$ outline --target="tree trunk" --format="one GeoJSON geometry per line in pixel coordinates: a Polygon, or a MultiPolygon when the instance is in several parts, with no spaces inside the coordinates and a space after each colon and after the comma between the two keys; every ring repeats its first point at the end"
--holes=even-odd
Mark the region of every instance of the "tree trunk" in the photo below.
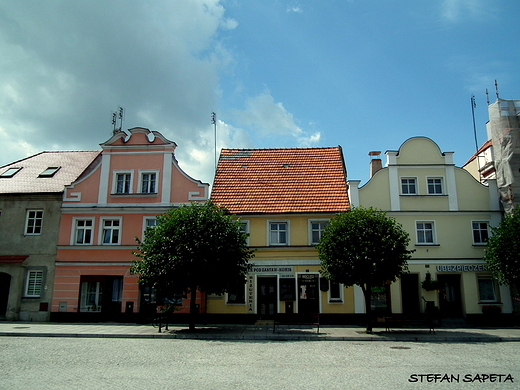
{"type": "Polygon", "coordinates": [[[361,286],[364,295],[365,301],[366,323],[366,332],[368,333],[372,333],[373,329],[372,324],[372,319],[371,298],[372,290],[370,285],[366,284],[365,286],[361,286]]]}
{"type": "Polygon", "coordinates": [[[191,295],[190,296],[190,305],[189,326],[189,330],[194,332],[195,328],[196,316],[198,313],[196,302],[197,287],[191,287],[190,290],[191,295]]]}

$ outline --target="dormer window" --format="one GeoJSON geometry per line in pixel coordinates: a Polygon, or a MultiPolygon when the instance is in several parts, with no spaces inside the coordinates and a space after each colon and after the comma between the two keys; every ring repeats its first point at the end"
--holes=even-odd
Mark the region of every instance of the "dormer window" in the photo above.
{"type": "Polygon", "coordinates": [[[13,168],[8,168],[7,170],[0,174],[0,177],[5,178],[10,178],[12,177],[23,168],[21,167],[11,167],[13,168]]]}
{"type": "Polygon", "coordinates": [[[61,167],[48,167],[46,170],[39,174],[39,177],[52,177],[59,171],[61,167]]]}

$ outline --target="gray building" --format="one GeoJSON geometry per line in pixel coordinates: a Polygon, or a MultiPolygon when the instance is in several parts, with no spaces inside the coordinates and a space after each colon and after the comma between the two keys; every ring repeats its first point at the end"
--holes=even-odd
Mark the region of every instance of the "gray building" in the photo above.
{"type": "Polygon", "coordinates": [[[11,321],[17,320],[30,321],[49,321],[52,296],[57,243],[59,230],[61,208],[64,186],[73,182],[99,155],[99,151],[60,152],[43,152],[7,165],[0,167],[0,319],[11,321]]]}

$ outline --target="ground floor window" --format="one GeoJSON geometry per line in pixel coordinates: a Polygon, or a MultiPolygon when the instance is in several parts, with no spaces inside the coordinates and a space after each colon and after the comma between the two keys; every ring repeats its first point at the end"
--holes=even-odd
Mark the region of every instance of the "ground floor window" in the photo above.
{"type": "Polygon", "coordinates": [[[496,285],[495,281],[489,276],[482,276],[478,278],[479,298],[480,302],[497,302],[498,300],[496,285]]]}
{"type": "Polygon", "coordinates": [[[89,281],[85,282],[82,282],[81,287],[80,312],[101,312],[102,306],[103,291],[103,287],[102,282],[98,281],[89,281]]]}
{"type": "Polygon", "coordinates": [[[329,302],[334,303],[338,303],[343,301],[342,292],[342,285],[338,283],[330,282],[329,287],[329,302]]]}
{"type": "Polygon", "coordinates": [[[40,297],[43,283],[43,271],[39,270],[29,270],[27,273],[27,279],[26,284],[25,297],[40,297]]]}
{"type": "Polygon", "coordinates": [[[245,284],[240,284],[229,289],[227,293],[227,303],[230,304],[245,304],[245,284]]]}

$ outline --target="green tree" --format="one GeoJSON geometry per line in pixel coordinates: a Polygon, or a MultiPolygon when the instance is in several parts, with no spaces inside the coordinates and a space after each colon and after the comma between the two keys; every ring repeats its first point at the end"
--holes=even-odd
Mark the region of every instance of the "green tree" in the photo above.
{"type": "Polygon", "coordinates": [[[507,214],[498,226],[491,229],[492,233],[487,242],[487,247],[484,259],[488,262],[488,267],[491,271],[494,277],[499,283],[509,285],[516,296],[520,291],[520,208],[515,208],[511,213],[507,214]]]}
{"type": "Polygon", "coordinates": [[[408,250],[409,236],[393,218],[387,217],[384,212],[370,208],[359,207],[337,214],[326,227],[317,247],[322,268],[321,272],[324,277],[336,283],[342,283],[347,287],[359,284],[363,292],[365,300],[366,316],[366,332],[372,332],[372,318],[371,301],[373,289],[383,286],[390,281],[394,281],[408,271],[407,262],[411,257],[412,251],[408,250]]]}
{"type": "Polygon", "coordinates": [[[158,296],[168,296],[175,293],[190,294],[190,331],[195,328],[196,300],[196,290],[208,293],[219,294],[245,283],[245,278],[252,265],[248,262],[253,256],[253,251],[246,246],[247,235],[241,231],[239,222],[234,220],[221,208],[209,202],[203,203],[194,203],[171,209],[165,214],[157,217],[157,225],[146,230],[142,241],[137,239],[138,247],[134,254],[139,258],[134,260],[133,271],[140,275],[140,282],[156,289],[158,296]]]}

